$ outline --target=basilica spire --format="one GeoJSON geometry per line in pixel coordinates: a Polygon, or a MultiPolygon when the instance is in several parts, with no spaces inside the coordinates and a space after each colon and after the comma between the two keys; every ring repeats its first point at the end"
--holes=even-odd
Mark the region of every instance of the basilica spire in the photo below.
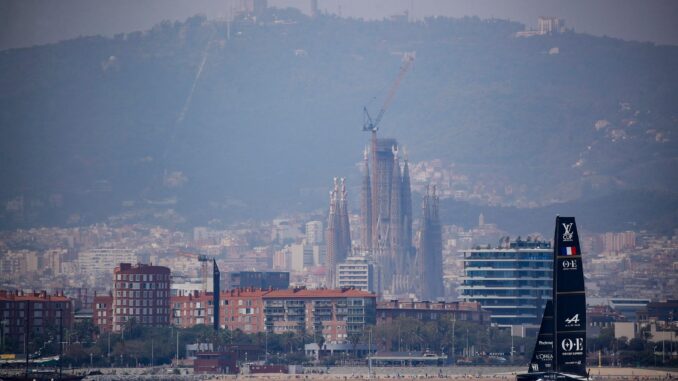
{"type": "Polygon", "coordinates": [[[337,286],[336,271],[337,265],[345,260],[351,249],[350,228],[348,216],[348,208],[346,184],[344,178],[339,180],[335,177],[333,183],[333,189],[330,193],[330,200],[327,229],[326,232],[327,250],[326,255],[326,287],[333,288],[337,286]]]}
{"type": "Polygon", "coordinates": [[[372,242],[372,207],[369,160],[368,149],[366,146],[363,155],[363,175],[361,191],[361,237],[363,249],[368,250],[370,249],[372,242]]]}
{"type": "Polygon", "coordinates": [[[411,257],[412,249],[412,204],[411,189],[409,169],[407,149],[403,148],[403,158],[404,160],[402,180],[402,208],[401,206],[402,214],[402,233],[403,239],[402,244],[409,257],[411,257]]]}
{"type": "Polygon", "coordinates": [[[419,234],[419,245],[417,259],[417,267],[418,288],[417,293],[420,299],[425,300],[433,300],[444,295],[442,267],[442,235],[439,214],[439,199],[436,193],[435,184],[432,189],[427,186],[426,194],[423,199],[422,206],[422,223],[421,230],[419,234]]]}

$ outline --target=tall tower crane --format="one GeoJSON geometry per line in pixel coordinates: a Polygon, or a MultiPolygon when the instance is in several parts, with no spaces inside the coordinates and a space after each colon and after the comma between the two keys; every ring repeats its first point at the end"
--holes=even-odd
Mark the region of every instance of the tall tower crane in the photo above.
{"type": "Polygon", "coordinates": [[[379,129],[379,124],[385,112],[390,105],[399,87],[401,81],[411,66],[416,56],[415,52],[404,53],[402,60],[402,64],[400,70],[396,79],[392,85],[386,98],[375,119],[372,118],[366,106],[364,106],[363,113],[363,131],[368,131],[375,132],[379,129]]]}
{"type": "Polygon", "coordinates": [[[183,252],[178,255],[188,258],[196,259],[201,264],[200,275],[202,282],[202,289],[205,293],[207,290],[210,277],[209,270],[209,265],[212,260],[213,259],[205,255],[200,254],[190,253],[183,252]]]}
{"type": "Polygon", "coordinates": [[[402,57],[402,64],[396,79],[391,86],[384,102],[376,117],[372,118],[366,106],[363,109],[363,131],[367,131],[371,132],[371,151],[372,171],[371,186],[370,190],[371,194],[371,204],[367,208],[372,208],[370,226],[372,240],[371,247],[372,253],[380,263],[384,260],[389,263],[385,256],[386,252],[385,247],[388,238],[381,233],[388,235],[388,225],[386,225],[386,231],[382,230],[382,217],[387,215],[388,211],[388,199],[384,203],[385,198],[383,193],[385,189],[379,189],[388,185],[379,180],[385,178],[389,179],[392,174],[387,172],[388,164],[380,164],[377,152],[378,145],[377,132],[380,123],[386,111],[390,105],[399,87],[400,83],[412,65],[415,58],[415,52],[405,53],[402,57]]]}

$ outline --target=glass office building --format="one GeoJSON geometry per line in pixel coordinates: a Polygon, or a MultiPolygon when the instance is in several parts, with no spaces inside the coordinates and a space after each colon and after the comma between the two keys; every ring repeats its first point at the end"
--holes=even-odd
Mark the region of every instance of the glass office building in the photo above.
{"type": "Polygon", "coordinates": [[[504,244],[497,248],[477,248],[463,251],[464,274],[462,286],[460,288],[462,300],[478,302],[491,313],[491,322],[502,326],[525,325],[539,325],[546,301],[552,296],[552,272],[553,254],[550,242],[529,240],[525,241],[519,240],[504,244]]]}

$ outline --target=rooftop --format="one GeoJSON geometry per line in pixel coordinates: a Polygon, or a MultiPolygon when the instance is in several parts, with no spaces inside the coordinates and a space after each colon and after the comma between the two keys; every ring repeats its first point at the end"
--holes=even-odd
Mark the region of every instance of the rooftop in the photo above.
{"type": "Polygon", "coordinates": [[[161,266],[155,266],[151,264],[142,264],[140,263],[133,265],[130,263],[120,263],[115,269],[115,273],[122,272],[135,274],[138,273],[165,273],[169,274],[171,270],[167,267],[161,266]]]}
{"type": "Polygon", "coordinates": [[[265,294],[263,298],[344,298],[348,297],[355,298],[376,297],[375,294],[353,288],[329,289],[317,289],[295,288],[296,289],[278,290],[273,290],[265,294]]]}
{"type": "Polygon", "coordinates": [[[466,302],[460,301],[450,302],[412,301],[408,301],[390,300],[392,301],[379,302],[376,309],[413,310],[451,311],[480,311],[481,307],[480,303],[474,302],[466,302]]]}
{"type": "Polygon", "coordinates": [[[22,291],[0,290],[0,301],[30,301],[65,302],[70,301],[70,299],[62,294],[58,293],[54,295],[48,295],[46,291],[35,292],[26,293],[22,291]]]}

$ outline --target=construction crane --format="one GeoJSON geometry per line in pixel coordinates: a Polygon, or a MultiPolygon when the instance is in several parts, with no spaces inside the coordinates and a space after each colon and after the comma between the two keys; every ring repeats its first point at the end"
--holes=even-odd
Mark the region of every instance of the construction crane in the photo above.
{"type": "Polygon", "coordinates": [[[178,255],[189,258],[196,259],[201,263],[200,275],[202,282],[202,289],[205,293],[207,290],[210,278],[209,265],[212,259],[206,255],[200,254],[182,252],[178,255]]]}
{"type": "Polygon", "coordinates": [[[386,98],[377,116],[373,119],[370,115],[366,105],[364,106],[363,113],[363,131],[368,131],[375,132],[379,129],[379,124],[383,116],[393,99],[398,89],[400,83],[411,66],[415,58],[415,52],[404,53],[402,60],[402,64],[398,75],[395,81],[392,85],[386,98]]]}

